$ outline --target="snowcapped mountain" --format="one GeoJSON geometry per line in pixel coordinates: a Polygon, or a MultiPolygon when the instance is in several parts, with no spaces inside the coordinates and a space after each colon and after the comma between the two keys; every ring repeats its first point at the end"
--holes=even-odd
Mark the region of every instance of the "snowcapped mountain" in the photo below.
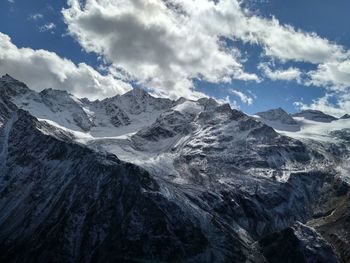
{"type": "Polygon", "coordinates": [[[291,115],[294,117],[302,117],[308,120],[310,120],[320,122],[327,122],[325,123],[331,122],[337,120],[334,116],[328,115],[320,111],[316,110],[305,110],[298,113],[291,115]]]}
{"type": "Polygon", "coordinates": [[[5,262],[89,262],[279,262],[293,251],[294,262],[348,262],[350,228],[346,222],[350,211],[346,205],[349,198],[349,167],[346,160],[350,157],[349,119],[336,120],[331,123],[309,120],[305,116],[293,118],[281,109],[260,113],[258,119],[209,98],[193,101],[182,98],[176,101],[154,97],[141,89],[135,89],[125,94],[99,101],[79,99],[68,93],[49,89],[38,93],[7,75],[0,80],[0,261],[5,262]],[[286,126],[299,126],[298,130],[282,130],[269,125],[267,121],[286,126]]]}
{"type": "Polygon", "coordinates": [[[273,109],[263,112],[256,113],[255,115],[258,116],[258,119],[277,130],[296,131],[300,130],[300,126],[296,120],[294,120],[292,116],[286,112],[281,108],[276,108],[278,109],[273,109]]]}
{"type": "Polygon", "coordinates": [[[269,121],[277,121],[283,124],[292,125],[296,125],[297,123],[290,115],[281,108],[276,108],[278,109],[272,109],[265,112],[260,112],[255,114],[255,115],[259,116],[263,119],[269,121]]]}
{"type": "Polygon", "coordinates": [[[346,114],[344,115],[339,119],[350,119],[350,115],[348,114],[346,114]]]}
{"type": "Polygon", "coordinates": [[[125,127],[121,134],[125,130],[132,131],[153,122],[160,113],[171,107],[173,102],[167,99],[158,98],[154,98],[144,91],[140,89],[135,89],[121,96],[117,96],[100,101],[94,101],[92,102],[87,99],[79,99],[70,94],[65,91],[47,89],[37,93],[29,89],[25,84],[18,81],[7,75],[0,79],[0,86],[4,88],[3,96],[8,96],[10,100],[20,108],[28,111],[34,116],[41,120],[46,120],[52,124],[66,128],[75,131],[101,135],[109,134],[118,135],[118,132],[114,133],[115,128],[125,127]]]}

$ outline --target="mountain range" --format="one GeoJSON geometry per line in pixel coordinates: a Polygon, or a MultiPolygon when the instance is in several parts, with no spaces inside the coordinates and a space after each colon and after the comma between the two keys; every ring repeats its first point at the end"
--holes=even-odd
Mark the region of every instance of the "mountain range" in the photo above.
{"type": "Polygon", "coordinates": [[[308,110],[292,115],[280,108],[249,115],[209,98],[202,98],[196,101],[181,98],[176,101],[154,97],[142,89],[135,88],[125,94],[102,100],[93,101],[78,98],[64,91],[48,89],[38,93],[6,74],[0,80],[0,262],[272,262],[350,262],[349,156],[350,150],[350,119],[346,116],[339,119],[319,111],[308,110]]]}

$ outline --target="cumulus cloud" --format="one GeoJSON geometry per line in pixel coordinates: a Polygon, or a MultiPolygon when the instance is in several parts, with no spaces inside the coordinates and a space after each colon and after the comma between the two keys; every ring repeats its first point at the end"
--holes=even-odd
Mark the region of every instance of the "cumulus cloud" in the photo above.
{"type": "Polygon", "coordinates": [[[240,91],[236,90],[230,90],[231,93],[236,96],[239,97],[240,100],[244,103],[248,105],[251,105],[253,103],[254,99],[251,97],[240,91]]]}
{"type": "Polygon", "coordinates": [[[231,101],[230,96],[227,96],[223,98],[219,98],[215,99],[219,104],[230,104],[231,108],[239,110],[240,108],[240,107],[237,101],[236,100],[232,100],[231,101]]]}
{"type": "MultiPolygon", "coordinates": [[[[259,45],[263,51],[263,55],[277,60],[282,63],[290,61],[312,63],[320,68],[307,74],[310,83],[332,82],[338,85],[347,84],[347,76],[343,76],[340,67],[338,76],[333,77],[330,73],[334,63],[344,63],[349,57],[350,52],[342,46],[323,38],[312,32],[305,32],[288,25],[283,25],[275,18],[263,18],[243,8],[238,0],[220,0],[216,1],[202,0],[100,0],[88,0],[83,2],[78,0],[68,0],[68,8],[62,11],[69,32],[87,52],[95,52],[104,57],[107,62],[112,64],[111,72],[124,75],[128,78],[154,89],[157,93],[174,97],[183,96],[188,97],[200,95],[193,90],[193,79],[199,79],[215,83],[228,82],[234,79],[262,81],[256,74],[245,72],[239,50],[227,44],[227,40],[239,40],[252,45],[259,45]]],[[[274,80],[294,80],[301,82],[302,72],[296,67],[273,70],[266,66],[259,68],[265,76],[274,80]]]]}
{"type": "Polygon", "coordinates": [[[343,116],[345,114],[349,114],[350,112],[350,94],[348,93],[334,94],[329,93],[324,96],[320,98],[313,100],[313,102],[309,104],[308,104],[301,102],[295,102],[294,105],[298,108],[302,110],[310,109],[319,110],[320,110],[328,114],[339,117],[343,116]],[[336,102],[332,102],[332,98],[334,101],[334,98],[336,102]]]}
{"type": "Polygon", "coordinates": [[[306,85],[311,85],[319,87],[324,87],[328,93],[323,97],[319,98],[315,100],[310,104],[306,104],[298,102],[296,104],[297,107],[304,109],[317,109],[333,115],[339,116],[350,113],[350,60],[345,60],[343,61],[338,61],[330,62],[318,65],[316,70],[311,71],[307,74],[308,78],[305,82],[306,85]]]}
{"type": "Polygon", "coordinates": [[[289,25],[281,25],[278,20],[274,18],[270,19],[251,14],[249,11],[242,8],[238,0],[221,0],[217,1],[197,0],[192,1],[180,0],[172,0],[176,2],[180,2],[184,5],[186,10],[191,10],[197,17],[201,24],[205,24],[211,31],[211,33],[218,33],[253,44],[259,44],[263,49],[265,55],[276,58],[283,61],[300,61],[314,63],[320,63],[346,57],[347,53],[342,46],[335,44],[324,38],[322,38],[315,33],[310,33],[298,30],[289,25]]]}
{"type": "Polygon", "coordinates": [[[264,19],[257,17],[252,17],[248,19],[249,28],[243,39],[247,41],[260,43],[263,47],[266,55],[285,61],[290,61],[308,62],[316,64],[347,57],[346,52],[342,46],[332,43],[328,40],[320,37],[315,33],[311,33],[295,30],[291,25],[281,25],[275,18],[271,20],[264,19]]]}
{"type": "Polygon", "coordinates": [[[69,8],[62,11],[70,34],[75,37],[86,51],[100,54],[118,70],[125,72],[132,78],[147,86],[172,97],[184,96],[191,97],[198,95],[193,90],[192,79],[199,79],[215,83],[222,82],[229,82],[234,79],[259,81],[256,75],[244,71],[238,49],[229,48],[221,37],[223,36],[221,31],[214,31],[203,22],[200,15],[205,15],[206,9],[216,9],[215,4],[206,0],[187,2],[196,2],[197,6],[201,13],[185,1],[139,0],[126,1],[122,0],[111,1],[107,0],[88,0],[83,7],[79,0],[68,0],[69,8]]]}
{"type": "Polygon", "coordinates": [[[290,67],[287,69],[279,69],[275,70],[271,69],[269,65],[266,63],[260,63],[258,67],[263,73],[266,77],[274,81],[279,80],[291,81],[294,80],[298,82],[299,84],[301,81],[301,75],[302,73],[300,69],[294,67],[290,67]]]}
{"type": "Polygon", "coordinates": [[[335,61],[322,64],[318,65],[317,69],[308,73],[309,81],[307,81],[307,85],[313,85],[318,86],[325,87],[332,90],[345,90],[350,87],[350,58],[349,60],[339,61],[335,61]]]}
{"type": "Polygon", "coordinates": [[[57,54],[43,50],[35,50],[28,48],[18,48],[12,43],[10,37],[4,34],[0,33],[0,75],[7,73],[29,85],[29,87],[35,90],[40,91],[47,88],[66,90],[79,97],[88,97],[91,99],[97,99],[124,93],[131,89],[130,85],[116,79],[110,75],[104,76],[85,63],[75,64],[71,61],[64,58],[60,58],[57,54]]]}

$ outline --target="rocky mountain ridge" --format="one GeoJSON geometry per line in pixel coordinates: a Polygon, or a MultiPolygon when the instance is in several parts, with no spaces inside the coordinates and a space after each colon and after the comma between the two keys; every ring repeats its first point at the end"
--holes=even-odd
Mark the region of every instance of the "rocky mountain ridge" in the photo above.
{"type": "MultiPolygon", "coordinates": [[[[348,209],[342,204],[348,199],[347,168],[339,169],[348,155],[347,130],[341,129],[328,133],[332,141],[322,142],[303,138],[304,132],[281,133],[260,121],[213,99],[204,98],[197,101],[182,99],[177,101],[155,98],[142,90],[136,89],[126,94],[101,101],[80,100],[65,92],[47,90],[40,93],[34,92],[21,83],[6,75],[0,81],[0,158],[1,162],[0,191],[0,260],[13,263],[24,258],[26,262],[159,262],[275,262],[289,254],[283,243],[289,242],[298,255],[292,262],[346,262],[346,245],[349,240],[349,229],[346,223],[348,209]],[[279,250],[279,254],[271,254],[271,246],[279,250]],[[345,151],[333,151],[341,145],[345,151]],[[334,235],[330,234],[332,229],[339,229],[334,235]]],[[[339,127],[347,126],[347,120],[339,120],[339,127]]]]}

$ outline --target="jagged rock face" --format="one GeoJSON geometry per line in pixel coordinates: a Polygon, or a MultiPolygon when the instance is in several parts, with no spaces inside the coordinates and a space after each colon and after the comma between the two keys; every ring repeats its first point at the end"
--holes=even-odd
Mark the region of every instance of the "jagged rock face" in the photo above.
{"type": "Polygon", "coordinates": [[[174,112],[162,114],[156,121],[155,123],[148,128],[141,131],[137,133],[137,136],[134,136],[134,141],[136,137],[140,137],[146,140],[153,141],[157,141],[173,137],[179,134],[188,134],[191,129],[191,121],[194,119],[189,116],[184,115],[178,112],[174,111],[174,112]]]}
{"type": "Polygon", "coordinates": [[[331,136],[332,135],[340,140],[341,140],[349,144],[350,144],[350,128],[348,129],[344,129],[331,132],[331,136]]]}
{"type": "Polygon", "coordinates": [[[291,227],[280,232],[272,234],[259,241],[265,256],[269,262],[274,263],[286,262],[287,263],[304,263],[325,262],[334,263],[338,262],[336,257],[330,245],[314,230],[302,224],[298,223],[291,227]]]}
{"type": "Polygon", "coordinates": [[[125,126],[130,124],[131,122],[131,121],[128,115],[116,105],[111,104],[107,104],[105,108],[106,112],[107,115],[110,116],[111,123],[116,127],[125,126]]]}
{"type": "Polygon", "coordinates": [[[241,114],[237,114],[235,110],[223,111],[219,109],[212,112],[201,112],[197,124],[197,130],[190,136],[185,145],[181,148],[181,152],[175,162],[176,167],[182,171],[192,171],[196,170],[201,172],[205,178],[209,178],[213,175],[220,175],[221,178],[229,177],[239,171],[246,171],[251,168],[280,168],[285,164],[294,162],[307,163],[311,158],[311,154],[301,142],[292,139],[284,137],[275,132],[272,128],[241,114]]]}
{"type": "Polygon", "coordinates": [[[254,239],[276,230],[281,230],[297,220],[305,221],[312,216],[312,204],[317,198],[321,187],[327,175],[319,172],[299,173],[291,174],[287,182],[279,182],[275,179],[283,176],[283,167],[288,164],[308,165],[312,159],[322,160],[322,156],[309,150],[305,145],[298,141],[282,136],[269,127],[225,105],[196,110],[193,103],[180,111],[174,110],[162,115],[151,127],[139,132],[131,138],[137,150],[145,151],[153,154],[154,149],[162,149],[164,155],[173,155],[173,171],[167,179],[167,173],[158,175],[180,185],[174,190],[167,191],[182,192],[181,188],[191,187],[191,191],[183,193],[183,197],[176,200],[183,206],[188,202],[193,202],[197,209],[202,210],[220,219],[221,224],[235,225],[254,239]],[[182,114],[189,111],[193,114],[182,114]]]}
{"type": "Polygon", "coordinates": [[[208,241],[198,225],[174,203],[164,198],[159,191],[159,186],[146,172],[131,164],[123,163],[113,156],[96,153],[75,144],[63,142],[41,133],[37,128],[40,124],[22,110],[13,113],[18,117],[12,125],[8,140],[8,152],[2,165],[2,173],[0,177],[0,258],[2,262],[83,262],[102,262],[136,260],[164,261],[183,260],[194,258],[207,250],[208,241]]]}
{"type": "Polygon", "coordinates": [[[2,100],[0,97],[0,127],[4,125],[5,122],[9,117],[11,113],[11,109],[12,107],[8,104],[6,100],[2,100]]]}
{"type": "Polygon", "coordinates": [[[10,76],[6,74],[0,78],[0,83],[1,91],[0,96],[4,98],[5,97],[9,98],[22,94],[26,94],[24,93],[30,92],[29,88],[23,83],[16,80],[10,76]]]}
{"type": "Polygon", "coordinates": [[[244,262],[251,258],[249,262],[263,262],[263,258],[252,245],[253,240],[248,237],[240,237],[234,228],[222,225],[222,221],[205,211],[198,214],[188,209],[191,205],[183,199],[183,206],[162,192],[164,188],[146,172],[138,167],[120,161],[115,156],[96,152],[73,143],[62,141],[50,135],[44,135],[41,131],[44,127],[26,112],[20,110],[10,113],[17,118],[12,122],[7,124],[11,126],[6,141],[1,140],[1,144],[6,143],[8,150],[1,165],[0,188],[0,260],[4,262],[81,262],[141,261],[162,262],[223,262],[227,261],[244,262]]]}
{"type": "Polygon", "coordinates": [[[279,122],[283,124],[292,125],[297,125],[297,122],[286,112],[283,109],[279,108],[278,109],[274,109],[264,112],[260,112],[255,114],[268,121],[275,121],[279,122]]]}
{"type": "Polygon", "coordinates": [[[70,94],[65,91],[59,91],[50,89],[46,89],[39,93],[44,105],[46,105],[50,110],[56,114],[65,118],[68,123],[72,122],[76,124],[81,130],[85,131],[89,131],[92,127],[94,125],[87,113],[83,108],[82,102],[76,99],[70,94]]]}
{"type": "Polygon", "coordinates": [[[328,115],[320,111],[314,110],[306,110],[299,113],[294,114],[291,116],[298,117],[304,117],[305,119],[314,121],[319,122],[324,122],[329,123],[338,119],[333,116],[328,115]]]}
{"type": "Polygon", "coordinates": [[[350,186],[339,177],[324,185],[321,190],[321,197],[317,202],[315,211],[313,217],[307,224],[315,229],[332,245],[339,260],[339,262],[346,263],[350,261],[350,209],[349,205],[350,201],[350,186]]]}

